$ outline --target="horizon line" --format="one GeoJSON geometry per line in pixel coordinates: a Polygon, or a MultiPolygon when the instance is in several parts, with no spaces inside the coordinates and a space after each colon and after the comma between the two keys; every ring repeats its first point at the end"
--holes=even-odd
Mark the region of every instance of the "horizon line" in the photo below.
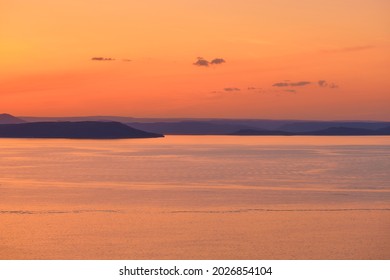
{"type": "Polygon", "coordinates": [[[390,122],[390,120],[386,120],[380,119],[382,120],[364,119],[309,119],[281,118],[283,119],[275,118],[267,118],[245,117],[140,117],[117,115],[80,115],[76,116],[14,116],[20,118],[113,118],[111,117],[118,118],[141,119],[150,119],[173,120],[231,120],[254,121],[258,120],[269,121],[302,121],[325,122],[390,122]]]}

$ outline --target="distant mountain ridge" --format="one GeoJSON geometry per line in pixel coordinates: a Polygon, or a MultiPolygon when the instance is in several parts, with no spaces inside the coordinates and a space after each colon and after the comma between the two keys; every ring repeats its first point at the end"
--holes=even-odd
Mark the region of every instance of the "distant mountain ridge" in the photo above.
{"type": "Polygon", "coordinates": [[[374,130],[370,129],[359,128],[343,127],[332,127],[321,130],[305,132],[291,132],[281,131],[259,130],[247,129],[236,131],[230,135],[245,136],[275,135],[298,136],[363,136],[378,135],[376,136],[385,135],[390,135],[390,126],[383,128],[374,130]]]}
{"type": "Polygon", "coordinates": [[[312,135],[330,135],[328,136],[337,135],[335,136],[340,135],[340,136],[345,135],[353,135],[357,136],[362,135],[377,135],[381,133],[379,132],[371,129],[348,127],[331,127],[321,130],[314,131],[308,132],[301,132],[297,134],[312,135]]]}
{"type": "Polygon", "coordinates": [[[163,137],[163,135],[155,133],[151,133],[132,128],[124,124],[117,122],[37,122],[33,123],[11,124],[0,124],[0,138],[58,138],[81,139],[116,139],[139,138],[150,138],[163,137]]]}
{"type": "Polygon", "coordinates": [[[303,122],[294,122],[283,125],[278,128],[280,130],[290,132],[307,132],[326,129],[334,127],[344,127],[360,129],[369,129],[374,130],[382,128],[390,125],[390,123],[386,122],[364,122],[360,121],[356,122],[348,121],[350,122],[340,121],[311,121],[307,121],[303,122]]]}
{"type": "Polygon", "coordinates": [[[22,119],[15,117],[9,114],[3,113],[4,114],[0,114],[0,124],[14,124],[25,123],[26,121],[22,119]]]}
{"type": "Polygon", "coordinates": [[[377,129],[378,132],[386,135],[390,135],[390,126],[388,126],[383,128],[377,129]]]}
{"type": "MultiPolygon", "coordinates": [[[[316,132],[320,134],[322,130],[332,129],[333,130],[337,127],[345,127],[344,131],[334,132],[333,133],[347,133],[349,132],[357,135],[362,134],[369,134],[372,129],[374,134],[376,129],[384,129],[388,126],[390,126],[390,122],[303,122],[297,122],[285,123],[288,121],[256,120],[214,120],[210,121],[190,121],[168,122],[136,122],[126,123],[131,126],[140,129],[158,133],[176,135],[229,135],[233,134],[248,135],[253,135],[253,130],[258,135],[288,135],[312,133],[316,132]],[[297,129],[302,127],[302,131],[297,129]]],[[[332,133],[332,131],[324,131],[323,134],[332,133]]]]}
{"type": "Polygon", "coordinates": [[[182,121],[178,122],[166,122],[144,123],[134,122],[136,123],[126,123],[135,128],[143,130],[152,131],[156,133],[168,134],[175,135],[225,135],[230,133],[230,132],[246,128],[248,129],[253,128],[248,126],[236,124],[232,124],[216,123],[209,121],[182,121]]]}
{"type": "Polygon", "coordinates": [[[25,116],[27,117],[19,117],[22,119],[26,121],[27,122],[77,122],[88,121],[109,122],[120,122],[124,123],[133,121],[134,118],[130,117],[112,116],[86,116],[76,117],[78,116],[72,117],[31,117],[25,116]]]}
{"type": "Polygon", "coordinates": [[[235,132],[230,134],[230,135],[249,136],[258,136],[262,135],[267,136],[287,136],[294,135],[294,133],[282,131],[274,130],[262,130],[246,129],[242,129],[240,130],[235,132]]]}
{"type": "MultiPolygon", "coordinates": [[[[155,124],[163,124],[178,125],[182,126],[184,124],[189,125],[192,123],[196,125],[198,123],[207,123],[215,125],[230,125],[239,126],[243,128],[254,128],[272,130],[278,130],[296,132],[312,131],[317,130],[340,126],[349,127],[373,129],[377,129],[390,126],[390,122],[382,121],[323,121],[301,120],[282,120],[260,119],[237,119],[215,118],[142,118],[115,116],[86,116],[82,117],[18,117],[28,122],[40,122],[63,121],[116,121],[129,124],[143,124],[152,126],[155,124]]],[[[230,131],[231,133],[235,131],[230,131]]]]}
{"type": "Polygon", "coordinates": [[[260,135],[329,135],[333,134],[338,135],[387,135],[386,128],[390,126],[390,122],[380,121],[322,121],[288,120],[252,119],[228,119],[206,118],[141,118],[114,116],[96,116],[74,117],[26,117],[16,118],[7,114],[3,118],[3,123],[43,122],[63,122],[67,121],[76,122],[88,121],[107,122],[120,122],[134,128],[159,134],[170,135],[260,135]],[[338,127],[342,127],[344,129],[334,130],[338,127]]]}

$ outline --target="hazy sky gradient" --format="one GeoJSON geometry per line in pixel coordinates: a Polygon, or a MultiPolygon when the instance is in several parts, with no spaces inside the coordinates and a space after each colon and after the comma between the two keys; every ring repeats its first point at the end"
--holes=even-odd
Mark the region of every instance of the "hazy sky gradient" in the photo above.
{"type": "Polygon", "coordinates": [[[247,118],[334,119],[357,119],[390,120],[390,17],[390,0],[317,0],[280,0],[270,1],[248,0],[173,0],[169,1],[95,0],[0,0],[0,111],[17,115],[58,116],[83,115],[119,115],[141,117],[224,117],[247,118]],[[209,62],[208,66],[195,65],[199,58],[209,62]],[[225,63],[210,63],[215,58],[225,59],[225,63]]]}

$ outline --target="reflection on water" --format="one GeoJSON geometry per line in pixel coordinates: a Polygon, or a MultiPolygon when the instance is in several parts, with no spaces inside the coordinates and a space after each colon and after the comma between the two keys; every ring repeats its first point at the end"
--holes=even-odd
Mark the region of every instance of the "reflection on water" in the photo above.
{"type": "MultiPolygon", "coordinates": [[[[286,202],[294,203],[293,193],[298,190],[302,196],[319,196],[324,192],[332,191],[342,199],[342,195],[361,195],[368,199],[379,199],[388,198],[390,185],[390,137],[229,137],[169,136],[163,139],[96,141],[64,140],[0,140],[0,188],[4,191],[12,186],[14,193],[36,189],[50,189],[75,188],[73,192],[83,192],[93,188],[97,192],[111,189],[115,191],[128,190],[138,190],[143,195],[151,190],[159,192],[191,192],[190,195],[210,194],[219,191],[235,194],[244,190],[252,193],[261,190],[264,194],[274,191],[284,191],[286,202]]],[[[236,202],[241,198],[238,194],[236,202]]]]}
{"type": "MultiPolygon", "coordinates": [[[[8,248],[7,253],[0,253],[0,258],[66,258],[100,258],[95,247],[99,244],[121,246],[129,246],[132,238],[150,242],[169,239],[174,235],[180,240],[195,238],[197,242],[190,246],[202,246],[198,235],[190,231],[193,226],[200,228],[210,227],[211,217],[205,219],[205,214],[224,215],[230,219],[215,221],[223,232],[219,237],[209,232],[209,237],[217,238],[215,247],[211,246],[210,239],[204,243],[218,253],[218,242],[227,242],[231,249],[214,256],[212,252],[188,253],[187,258],[240,258],[232,247],[238,247],[239,236],[231,236],[240,224],[242,235],[256,243],[260,229],[252,222],[257,219],[270,219],[271,215],[281,220],[280,215],[293,215],[296,211],[311,219],[315,215],[331,215],[335,217],[376,215],[377,219],[369,219],[370,223],[376,222],[386,230],[390,229],[390,225],[377,217],[389,216],[390,202],[390,137],[296,137],[275,136],[249,137],[225,136],[169,136],[163,139],[95,140],[27,139],[0,139],[0,222],[10,225],[7,231],[2,228],[3,242],[8,248]],[[47,249],[45,254],[29,243],[28,232],[19,232],[21,225],[29,227],[29,231],[38,233],[36,241],[46,243],[47,249]],[[73,239],[68,252],[62,247],[62,253],[51,246],[60,240],[66,240],[71,235],[77,235],[81,240],[73,239]],[[85,235],[90,238],[83,254],[72,249],[84,242],[85,235]],[[165,232],[168,236],[149,235],[149,231],[165,232]],[[80,221],[85,215],[89,227],[84,229],[80,221]],[[126,218],[137,226],[132,232],[126,222],[126,218]],[[47,225],[49,232],[41,233],[41,225],[47,225]],[[14,248],[22,245],[27,248],[17,253],[14,248]],[[239,223],[231,215],[242,215],[239,223]],[[54,243],[47,239],[49,233],[54,243]],[[177,229],[179,221],[183,227],[177,229]]],[[[186,258],[168,247],[158,252],[111,252],[105,258],[186,258]]],[[[257,255],[248,247],[242,255],[243,259],[274,255],[257,255]]],[[[285,221],[279,224],[278,230],[285,230],[291,221],[285,221]]],[[[324,252],[317,254],[300,256],[325,258],[324,252]]],[[[275,232],[262,237],[274,238],[275,232]]],[[[291,239],[290,247],[297,240],[291,239]]],[[[371,254],[377,257],[384,256],[380,254],[371,254]]],[[[302,221],[292,220],[299,225],[302,221]]],[[[282,254],[281,259],[290,257],[282,254]]]]}

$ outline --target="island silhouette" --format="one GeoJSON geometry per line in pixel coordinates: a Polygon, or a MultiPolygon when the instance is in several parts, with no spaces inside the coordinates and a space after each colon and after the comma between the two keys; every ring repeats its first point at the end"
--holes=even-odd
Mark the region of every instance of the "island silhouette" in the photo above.
{"type": "Polygon", "coordinates": [[[272,135],[297,136],[301,135],[302,136],[367,136],[374,135],[378,136],[383,135],[390,135],[390,126],[383,128],[374,130],[370,129],[359,128],[343,127],[332,127],[321,130],[302,132],[273,131],[267,130],[260,130],[246,129],[240,130],[231,134],[231,135],[244,136],[249,136],[272,135]]]}
{"type": "Polygon", "coordinates": [[[349,136],[390,135],[390,122],[376,121],[320,121],[286,120],[240,119],[156,119],[110,116],[63,117],[16,117],[9,114],[0,114],[0,137],[17,138],[65,138],[90,139],[148,138],[163,137],[163,135],[212,135],[263,136],[295,136],[303,135],[314,136],[349,136]]]}
{"type": "Polygon", "coordinates": [[[5,138],[58,138],[81,139],[116,139],[139,138],[151,138],[164,137],[162,134],[152,133],[132,128],[124,124],[117,122],[104,122],[87,121],[83,122],[40,122],[32,123],[10,124],[0,124],[0,137],[5,138]]]}

